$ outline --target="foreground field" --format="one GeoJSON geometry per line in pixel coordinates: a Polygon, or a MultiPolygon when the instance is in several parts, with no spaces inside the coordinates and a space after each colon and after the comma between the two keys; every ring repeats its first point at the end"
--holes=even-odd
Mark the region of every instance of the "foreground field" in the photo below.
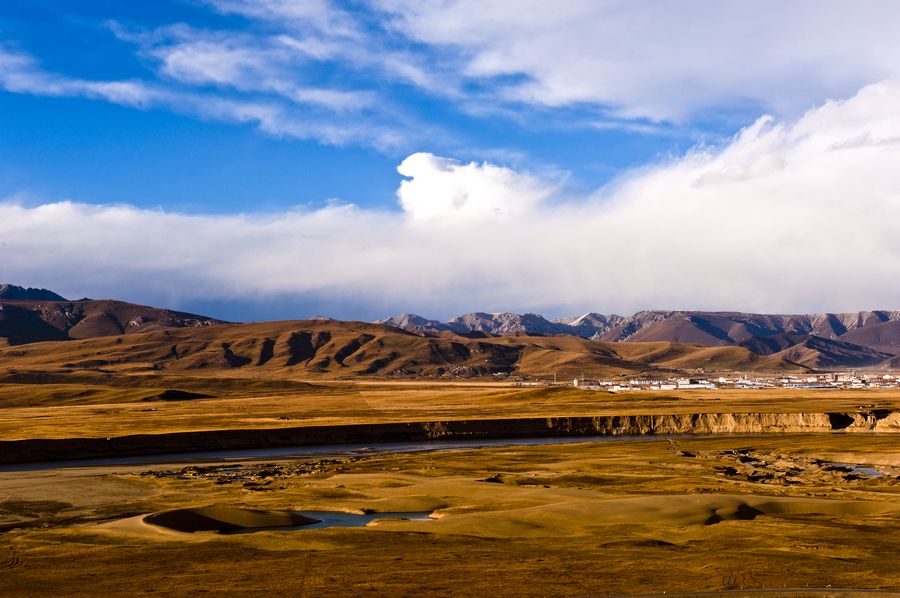
{"type": "Polygon", "coordinates": [[[896,437],[819,434],[777,436],[657,439],[395,454],[348,454],[279,462],[245,461],[199,466],[170,465],[7,472],[0,475],[0,595],[178,595],[230,591],[247,595],[413,595],[571,596],[786,587],[891,588],[900,591],[900,539],[900,462],[896,437]],[[209,505],[290,511],[417,512],[430,515],[431,521],[384,520],[365,527],[276,531],[223,535],[212,532],[185,533],[142,522],[143,514],[209,505]],[[865,473],[850,470],[858,464],[875,467],[865,473]]]}
{"type": "MultiPolygon", "coordinates": [[[[900,534],[900,434],[866,434],[864,428],[855,432],[656,438],[518,446],[475,448],[390,454],[371,451],[311,455],[307,458],[165,463],[166,456],[145,459],[148,464],[40,469],[40,465],[0,468],[0,596],[194,595],[203,592],[249,595],[346,596],[572,596],[817,587],[838,595],[833,588],[900,589],[900,534]],[[302,522],[319,511],[365,514],[367,526],[248,531],[234,535],[190,529],[260,527],[302,522]]],[[[0,385],[0,440],[93,438],[241,429],[251,437],[269,429],[400,422],[647,415],[703,423],[705,414],[755,414],[774,429],[790,422],[831,424],[862,415],[896,433],[900,396],[894,391],[706,391],[609,394],[562,387],[524,388],[495,383],[357,382],[192,375],[98,374],[8,374],[0,385]]]]}

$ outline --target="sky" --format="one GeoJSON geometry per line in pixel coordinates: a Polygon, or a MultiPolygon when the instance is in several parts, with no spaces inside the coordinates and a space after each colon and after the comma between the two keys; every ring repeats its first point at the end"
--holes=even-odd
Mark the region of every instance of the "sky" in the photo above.
{"type": "Polygon", "coordinates": [[[369,320],[408,311],[441,320],[468,311],[540,312],[551,318],[590,311],[628,313],[644,308],[805,312],[900,308],[900,292],[892,279],[900,264],[900,39],[895,34],[900,5],[889,0],[834,1],[598,0],[159,0],[148,2],[57,0],[0,2],[0,281],[52,289],[68,297],[120,298],[242,321],[323,316],[369,320]]]}

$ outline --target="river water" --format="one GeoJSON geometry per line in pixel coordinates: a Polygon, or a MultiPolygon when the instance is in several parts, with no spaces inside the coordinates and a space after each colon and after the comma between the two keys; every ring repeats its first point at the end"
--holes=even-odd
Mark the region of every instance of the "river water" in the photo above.
{"type": "Polygon", "coordinates": [[[0,465],[0,472],[22,472],[58,469],[145,465],[181,465],[222,463],[237,460],[283,460],[316,457],[342,457],[365,454],[405,453],[427,451],[442,451],[509,446],[553,445],[592,442],[629,442],[684,438],[688,436],[599,436],[520,438],[401,442],[402,443],[328,445],[179,453],[122,457],[72,460],[4,465],[0,465]]]}

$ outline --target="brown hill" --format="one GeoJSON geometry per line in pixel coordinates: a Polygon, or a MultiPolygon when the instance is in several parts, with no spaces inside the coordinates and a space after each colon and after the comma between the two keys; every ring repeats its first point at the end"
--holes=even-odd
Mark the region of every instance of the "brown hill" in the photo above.
{"type": "Polygon", "coordinates": [[[507,375],[571,378],[583,375],[590,377],[664,373],[691,368],[780,371],[805,369],[776,356],[763,357],[738,347],[704,347],[674,344],[603,343],[572,336],[469,338],[446,332],[435,335],[415,334],[386,326],[366,323],[317,320],[235,324],[190,328],[173,328],[144,333],[65,342],[46,342],[0,349],[0,367],[6,371],[75,372],[82,371],[136,373],[208,373],[227,372],[231,375],[304,378],[352,378],[362,376],[393,377],[501,377],[507,375]]]}
{"type": "Polygon", "coordinates": [[[890,361],[895,355],[839,340],[811,336],[803,341],[771,356],[796,363],[815,369],[890,367],[890,361]]]}
{"type": "Polygon", "coordinates": [[[667,342],[621,342],[607,344],[614,347],[621,358],[653,366],[684,370],[692,370],[700,368],[711,371],[768,371],[775,372],[804,370],[805,368],[780,357],[760,355],[742,347],[730,346],[711,347],[667,342]]]}
{"type": "Polygon", "coordinates": [[[882,352],[896,354],[900,354],[900,321],[895,320],[871,324],[848,332],[841,336],[839,340],[863,346],[882,352]]]}
{"type": "Polygon", "coordinates": [[[665,342],[695,344],[710,346],[719,346],[733,344],[733,340],[728,338],[726,334],[720,330],[711,326],[706,326],[692,318],[687,317],[663,320],[654,325],[643,328],[628,336],[628,341],[635,342],[665,342]]]}
{"type": "Polygon", "coordinates": [[[768,336],[756,336],[742,342],[738,345],[743,347],[761,355],[770,355],[786,349],[803,342],[808,339],[812,335],[796,332],[787,332],[768,336]]]}
{"type": "Polygon", "coordinates": [[[25,287],[9,284],[0,284],[0,300],[29,301],[67,301],[67,299],[56,293],[47,289],[25,287]]]}
{"type": "Polygon", "coordinates": [[[81,339],[152,331],[167,328],[192,328],[223,324],[223,321],[198,315],[110,300],[81,300],[77,301],[0,301],[0,339],[5,339],[11,346],[41,341],[81,339]]]}
{"type": "Polygon", "coordinates": [[[900,311],[864,311],[858,312],[785,315],[731,312],[677,311],[642,311],[621,320],[614,326],[600,335],[601,340],[619,341],[628,340],[674,340],[671,334],[692,335],[706,344],[739,344],[754,338],[790,333],[833,339],[854,330],[900,319],[900,311]]]}

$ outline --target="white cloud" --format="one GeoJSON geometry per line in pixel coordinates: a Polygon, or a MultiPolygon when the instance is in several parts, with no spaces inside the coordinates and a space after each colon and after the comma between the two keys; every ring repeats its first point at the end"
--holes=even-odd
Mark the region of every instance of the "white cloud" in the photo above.
{"type": "Polygon", "coordinates": [[[115,24],[114,29],[121,39],[141,43],[143,54],[158,62],[160,75],[187,85],[200,86],[214,85],[246,93],[260,93],[279,96],[298,104],[310,104],[338,112],[359,111],[376,106],[377,95],[368,90],[326,88],[307,85],[296,74],[310,59],[308,51],[282,36],[260,38],[237,34],[228,34],[195,30],[184,26],[163,28],[149,34],[131,34],[115,24]]]}
{"type": "Polygon", "coordinates": [[[397,191],[404,212],[385,212],[335,205],[323,209],[252,216],[196,216],[118,206],[93,206],[63,202],[29,208],[12,202],[0,203],[1,280],[40,281],[68,293],[115,297],[124,287],[147,302],[226,297],[252,299],[282,295],[353,298],[439,316],[472,310],[626,311],[650,307],[672,307],[792,311],[900,308],[891,278],[900,268],[900,242],[895,219],[900,210],[900,178],[896,174],[900,145],[889,141],[900,137],[900,84],[889,82],[866,87],[847,101],[831,101],[790,122],[763,118],[722,148],[700,148],[670,163],[640,170],[578,202],[558,203],[549,196],[554,183],[492,164],[465,164],[428,154],[414,154],[401,164],[400,172],[410,178],[397,191]]]}
{"type": "Polygon", "coordinates": [[[199,40],[160,48],[155,53],[161,60],[163,73],[185,82],[204,84],[208,83],[223,84],[231,84],[245,80],[250,72],[265,69],[272,58],[264,52],[259,52],[239,45],[203,40],[199,40]]]}
{"type": "Polygon", "coordinates": [[[509,100],[552,106],[585,103],[607,107],[620,117],[682,120],[706,109],[762,108],[794,115],[828,97],[845,97],[866,84],[900,74],[900,40],[894,31],[900,15],[900,3],[877,0],[849,3],[838,0],[735,0],[653,0],[649,2],[623,2],[619,0],[572,0],[550,3],[540,0],[451,0],[424,3],[416,0],[370,0],[392,16],[395,30],[441,51],[443,59],[462,60],[461,71],[470,78],[513,77],[512,82],[498,85],[494,93],[509,100]]]}
{"type": "MultiPolygon", "coordinates": [[[[438,96],[459,97],[460,75],[454,71],[455,63],[431,61],[426,53],[409,50],[407,40],[394,40],[382,31],[381,15],[368,13],[360,6],[353,12],[343,10],[328,0],[298,1],[293,0],[206,0],[220,12],[239,14],[282,32],[274,37],[282,49],[292,49],[300,57],[325,61],[358,73],[377,74],[379,86],[383,80],[414,85],[438,96]]],[[[264,53],[272,40],[262,37],[256,40],[259,50],[264,53]]]]}
{"type": "Polygon", "coordinates": [[[482,219],[486,217],[516,215],[533,212],[543,200],[547,199],[554,191],[554,187],[531,175],[519,173],[510,169],[487,163],[479,164],[474,163],[462,164],[455,160],[440,157],[427,153],[416,153],[406,158],[397,168],[398,172],[409,179],[402,182],[398,191],[398,197],[403,210],[412,218],[420,220],[431,220],[453,218],[482,219]]]}
{"type": "Polygon", "coordinates": [[[297,28],[317,30],[334,36],[349,37],[357,37],[359,33],[356,21],[345,11],[337,7],[329,0],[205,0],[221,12],[241,15],[251,18],[278,22],[297,28]]]}
{"type": "MultiPolygon", "coordinates": [[[[269,135],[302,139],[313,139],[326,144],[341,145],[361,143],[388,151],[409,143],[411,137],[394,123],[386,122],[378,118],[364,118],[355,113],[357,102],[372,101],[368,94],[325,89],[294,87],[287,84],[278,94],[291,96],[295,101],[328,107],[328,113],[305,111],[272,98],[238,97],[205,94],[194,90],[175,89],[139,80],[89,80],[69,77],[42,69],[30,55],[0,48],[0,88],[15,93],[57,97],[86,97],[141,109],[165,108],[197,118],[241,124],[251,124],[269,135]]],[[[432,127],[421,125],[419,133],[425,135],[435,131],[432,127]]],[[[276,81],[270,85],[275,86],[283,84],[276,81]]]]}
{"type": "Polygon", "coordinates": [[[123,105],[142,107],[161,101],[166,96],[165,92],[139,81],[93,81],[63,76],[43,71],[31,56],[23,53],[11,51],[0,46],[0,88],[16,93],[24,93],[48,96],[78,96],[104,100],[123,105]]]}

